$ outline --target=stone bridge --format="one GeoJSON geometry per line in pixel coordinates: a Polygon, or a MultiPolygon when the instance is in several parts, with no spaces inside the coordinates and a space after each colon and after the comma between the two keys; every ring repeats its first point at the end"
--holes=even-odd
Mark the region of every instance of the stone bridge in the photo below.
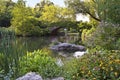
{"type": "Polygon", "coordinates": [[[58,35],[59,33],[59,29],[64,28],[62,27],[53,27],[49,29],[50,33],[50,35],[58,35]]]}

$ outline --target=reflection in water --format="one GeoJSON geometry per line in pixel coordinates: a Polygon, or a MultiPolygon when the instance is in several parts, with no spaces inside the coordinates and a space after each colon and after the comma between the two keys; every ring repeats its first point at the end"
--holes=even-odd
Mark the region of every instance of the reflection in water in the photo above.
{"type": "Polygon", "coordinates": [[[47,47],[48,47],[48,46],[50,43],[50,38],[48,37],[38,37],[40,38],[34,37],[19,37],[21,38],[17,38],[18,46],[22,45],[23,43],[26,44],[27,48],[26,46],[27,50],[28,51],[32,51],[40,49],[47,47]]]}
{"type": "MultiPolygon", "coordinates": [[[[28,51],[32,51],[44,48],[49,48],[50,45],[54,43],[63,42],[74,43],[79,39],[78,36],[72,36],[68,35],[67,37],[65,36],[57,36],[43,37],[17,37],[16,40],[12,41],[11,40],[12,45],[16,48],[13,49],[24,49],[24,52],[28,51]],[[14,42],[15,44],[17,46],[14,46],[14,42]]],[[[56,56],[59,54],[56,55],[56,53],[53,53],[54,56],[56,56]]],[[[1,50],[0,50],[1,53],[3,51],[1,50]]]]}

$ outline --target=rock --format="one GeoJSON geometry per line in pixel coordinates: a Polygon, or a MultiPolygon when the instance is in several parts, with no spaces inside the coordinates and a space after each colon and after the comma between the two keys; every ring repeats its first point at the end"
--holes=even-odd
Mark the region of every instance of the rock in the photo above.
{"type": "Polygon", "coordinates": [[[76,58],[78,58],[85,54],[87,52],[84,51],[80,52],[82,51],[78,51],[76,52],[72,55],[76,58]]]}
{"type": "Polygon", "coordinates": [[[64,80],[64,78],[63,77],[60,77],[52,79],[53,80],[64,80]]]}
{"type": "Polygon", "coordinates": [[[65,51],[70,52],[81,51],[85,51],[85,47],[80,45],[78,45],[67,43],[60,43],[58,44],[49,48],[54,51],[65,51]]]}
{"type": "Polygon", "coordinates": [[[62,66],[64,65],[61,59],[59,57],[56,62],[57,65],[61,67],[62,66]]]}
{"type": "Polygon", "coordinates": [[[28,73],[23,76],[16,79],[17,80],[43,80],[42,77],[34,72],[30,72],[28,73]]]}

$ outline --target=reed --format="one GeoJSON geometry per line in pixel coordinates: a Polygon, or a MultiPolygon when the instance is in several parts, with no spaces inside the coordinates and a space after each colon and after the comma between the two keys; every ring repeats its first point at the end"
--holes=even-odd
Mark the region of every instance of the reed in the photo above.
{"type": "Polygon", "coordinates": [[[22,47],[20,48],[18,48],[16,38],[14,32],[10,30],[6,29],[0,29],[0,66],[1,64],[0,69],[0,79],[5,80],[11,80],[12,78],[15,79],[19,74],[19,66],[20,68],[19,63],[19,62],[21,58],[21,57],[24,53],[24,51],[22,47]]]}

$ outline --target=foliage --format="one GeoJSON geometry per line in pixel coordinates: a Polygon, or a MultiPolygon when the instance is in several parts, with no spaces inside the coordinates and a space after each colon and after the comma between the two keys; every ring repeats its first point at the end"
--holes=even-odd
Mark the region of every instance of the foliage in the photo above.
{"type": "MultiPolygon", "coordinates": [[[[37,21],[37,19],[33,17],[30,17],[28,18],[21,23],[21,25],[16,28],[18,29],[15,29],[16,35],[29,36],[38,36],[43,35],[43,31],[45,34],[45,30],[41,28],[40,28],[39,24],[40,26],[39,21],[38,19],[37,21]]],[[[47,29],[46,28],[46,30],[47,30],[47,29]]]]}
{"type": "Polygon", "coordinates": [[[50,6],[50,5],[54,5],[54,3],[48,0],[43,0],[41,1],[35,5],[34,12],[36,14],[34,14],[36,18],[39,18],[42,14],[41,13],[43,10],[45,6],[45,5],[50,6]]]}
{"type": "Polygon", "coordinates": [[[118,0],[103,0],[105,1],[99,0],[95,0],[95,4],[94,2],[95,8],[96,10],[98,15],[102,21],[109,22],[116,24],[120,24],[120,8],[119,4],[120,6],[120,1],[118,0]]]}
{"type": "Polygon", "coordinates": [[[74,21],[57,21],[59,22],[55,22],[48,25],[48,27],[58,27],[65,28],[70,32],[78,32],[78,25],[76,25],[80,22],[74,21]]]}
{"type": "Polygon", "coordinates": [[[38,19],[31,15],[33,15],[33,14],[31,9],[26,7],[24,6],[26,5],[21,5],[19,4],[15,6],[12,12],[13,16],[12,22],[12,26],[15,31],[16,35],[27,36],[39,36],[45,34],[47,31],[47,29],[45,30],[41,28],[40,29],[41,23],[38,19]]]}
{"type": "Polygon", "coordinates": [[[74,10],[76,14],[79,13],[83,13],[81,14],[87,15],[87,14],[92,18],[98,21],[102,21],[96,16],[98,15],[94,15],[97,13],[95,13],[96,9],[94,7],[94,3],[93,5],[94,1],[95,0],[83,0],[85,1],[81,0],[65,0],[65,3],[67,7],[74,10]]]}
{"type": "Polygon", "coordinates": [[[33,52],[27,52],[27,55],[23,57],[20,63],[21,67],[20,70],[21,68],[20,73],[23,74],[24,74],[31,71],[36,72],[38,72],[42,77],[46,78],[47,77],[51,78],[52,76],[52,78],[55,77],[60,76],[62,71],[61,72],[61,68],[59,66],[58,67],[54,58],[50,57],[50,51],[49,51],[45,49],[42,50],[38,50],[33,52]]]}
{"type": "Polygon", "coordinates": [[[86,22],[80,22],[80,24],[78,24],[78,25],[81,30],[81,31],[85,29],[91,29],[92,26],[88,23],[86,22]]]}
{"type": "Polygon", "coordinates": [[[85,22],[81,22],[78,24],[78,28],[77,29],[79,33],[80,37],[81,37],[83,31],[85,30],[89,30],[94,26],[89,23],[85,22]]]}
{"type": "Polygon", "coordinates": [[[82,40],[85,45],[89,47],[93,47],[93,48],[97,46],[99,46],[103,48],[111,50],[114,49],[119,49],[118,45],[119,45],[117,42],[119,38],[120,27],[118,23],[118,25],[116,24],[117,25],[110,23],[102,23],[97,27],[96,28],[94,27],[89,30],[83,30],[82,36],[82,40]]]}
{"type": "Polygon", "coordinates": [[[40,19],[47,22],[53,22],[58,21],[58,17],[57,14],[59,13],[58,8],[53,5],[47,6],[49,5],[45,5],[43,9],[42,16],[41,15],[40,19]]]}
{"type": "Polygon", "coordinates": [[[16,78],[18,75],[19,67],[19,63],[20,57],[24,52],[25,51],[21,48],[17,48],[15,37],[14,33],[6,29],[7,30],[3,29],[3,31],[1,28],[0,33],[1,31],[1,36],[0,36],[2,39],[1,38],[0,49],[0,66],[1,64],[0,69],[0,79],[9,80],[11,78],[16,78]]]}
{"type": "Polygon", "coordinates": [[[58,6],[52,5],[45,5],[43,9],[42,14],[40,18],[40,20],[45,21],[47,24],[50,23],[48,24],[62,21],[73,21],[74,19],[73,15],[73,11],[69,9],[65,8],[62,8],[58,6]]]}
{"type": "Polygon", "coordinates": [[[118,51],[111,51],[113,52],[105,51],[99,51],[95,49],[95,51],[94,49],[95,53],[94,52],[86,54],[81,57],[81,58],[73,60],[67,63],[66,64],[64,68],[65,73],[64,76],[66,80],[119,80],[120,78],[119,74],[120,75],[119,71],[120,73],[120,52],[118,51]]]}
{"type": "Polygon", "coordinates": [[[118,0],[83,0],[85,1],[81,0],[65,0],[67,7],[72,8],[74,10],[75,10],[76,13],[81,13],[90,15],[90,17],[98,21],[102,21],[116,23],[120,23],[120,12],[119,14],[120,10],[120,6],[119,8],[120,1],[118,0]]]}
{"type": "Polygon", "coordinates": [[[0,37],[2,38],[3,37],[4,39],[4,35],[9,36],[13,35],[14,33],[14,32],[11,28],[7,28],[3,27],[1,28],[0,29],[0,37]]]}
{"type": "MultiPolygon", "coordinates": [[[[21,30],[20,30],[21,28],[26,27],[26,26],[22,26],[23,25],[23,22],[27,20],[28,16],[30,16],[32,14],[30,13],[30,9],[26,8],[24,5],[20,5],[20,3],[19,4],[16,4],[16,5],[12,11],[13,18],[12,18],[12,27],[14,27],[15,31],[17,33],[21,32],[21,30]],[[20,28],[20,29],[19,29],[20,28]]],[[[28,23],[27,23],[29,25],[28,23]]],[[[27,27],[29,27],[27,26],[27,27]]],[[[31,25],[31,24],[30,24],[31,25]]]]}
{"type": "Polygon", "coordinates": [[[8,27],[12,24],[10,22],[12,17],[11,12],[14,6],[14,2],[10,1],[0,0],[0,27],[8,27]]]}

